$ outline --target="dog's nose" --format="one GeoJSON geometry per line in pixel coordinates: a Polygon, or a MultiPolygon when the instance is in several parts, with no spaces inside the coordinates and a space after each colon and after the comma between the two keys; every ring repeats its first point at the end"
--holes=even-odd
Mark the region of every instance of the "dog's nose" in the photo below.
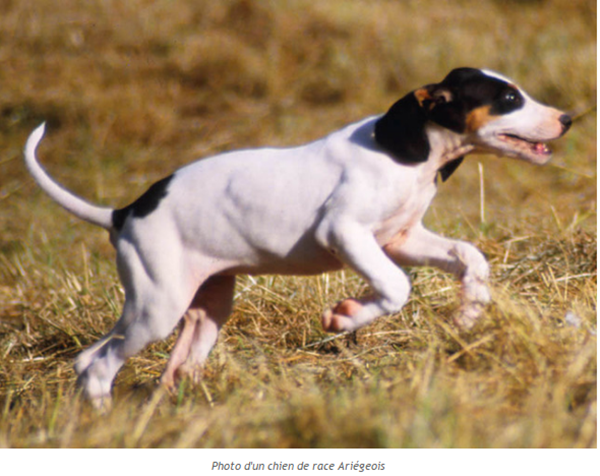
{"type": "Polygon", "coordinates": [[[563,126],[563,133],[567,131],[570,127],[572,124],[572,120],[570,116],[566,114],[564,114],[559,117],[559,121],[563,126]]]}

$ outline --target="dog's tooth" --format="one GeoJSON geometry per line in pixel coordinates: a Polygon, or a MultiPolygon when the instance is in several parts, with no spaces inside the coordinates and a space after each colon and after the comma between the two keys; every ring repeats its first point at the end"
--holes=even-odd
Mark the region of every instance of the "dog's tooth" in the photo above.
{"type": "Polygon", "coordinates": [[[535,144],[535,151],[539,153],[545,154],[549,152],[551,152],[550,151],[549,147],[546,144],[539,142],[535,144]]]}

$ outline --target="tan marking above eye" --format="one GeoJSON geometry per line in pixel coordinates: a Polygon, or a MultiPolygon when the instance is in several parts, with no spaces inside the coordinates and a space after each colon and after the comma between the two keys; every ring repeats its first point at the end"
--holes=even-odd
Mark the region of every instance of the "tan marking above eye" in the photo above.
{"type": "Polygon", "coordinates": [[[492,121],[494,117],[490,112],[491,106],[487,105],[474,109],[468,113],[465,121],[466,127],[466,132],[473,132],[478,130],[485,125],[492,121]]]}
{"type": "Polygon", "coordinates": [[[414,90],[414,94],[421,107],[423,107],[423,102],[427,100],[431,100],[433,99],[430,94],[427,88],[421,88],[415,91],[414,90]]]}

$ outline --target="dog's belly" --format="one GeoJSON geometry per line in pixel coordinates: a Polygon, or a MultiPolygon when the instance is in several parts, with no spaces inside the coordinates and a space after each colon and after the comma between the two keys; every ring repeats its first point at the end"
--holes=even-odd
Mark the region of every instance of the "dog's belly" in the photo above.
{"type": "Polygon", "coordinates": [[[270,274],[293,275],[315,275],[342,269],[345,266],[339,260],[322,248],[316,248],[312,249],[305,249],[299,253],[295,253],[282,257],[267,253],[260,253],[238,264],[231,264],[223,271],[219,274],[240,274],[259,275],[270,274]]]}

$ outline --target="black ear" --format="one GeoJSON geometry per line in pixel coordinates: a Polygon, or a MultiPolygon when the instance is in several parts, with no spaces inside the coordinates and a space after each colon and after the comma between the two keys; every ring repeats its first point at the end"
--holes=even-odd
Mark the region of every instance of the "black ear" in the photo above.
{"type": "Polygon", "coordinates": [[[465,121],[466,114],[464,102],[458,97],[458,91],[453,87],[443,83],[428,87],[431,101],[426,101],[428,111],[428,118],[432,121],[445,128],[457,133],[463,133],[466,126],[465,121]]]}
{"type": "Polygon", "coordinates": [[[427,120],[427,115],[413,91],[394,104],[385,115],[378,120],[375,125],[375,140],[382,147],[394,155],[399,161],[419,163],[427,160],[430,150],[429,142],[425,130],[425,124],[427,120]]]}
{"type": "Polygon", "coordinates": [[[454,100],[452,101],[438,104],[430,110],[429,117],[432,121],[451,131],[458,133],[463,133],[466,128],[466,112],[464,102],[454,100]]]}

